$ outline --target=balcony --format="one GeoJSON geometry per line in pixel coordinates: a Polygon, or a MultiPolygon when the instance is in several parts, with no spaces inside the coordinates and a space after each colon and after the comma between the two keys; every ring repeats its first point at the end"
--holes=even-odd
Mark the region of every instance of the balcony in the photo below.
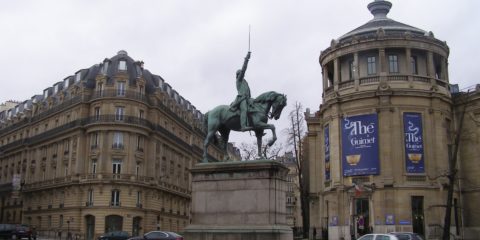
{"type": "MultiPolygon", "coordinates": [[[[338,83],[337,93],[341,96],[343,96],[354,93],[369,91],[376,91],[379,89],[384,89],[394,90],[396,89],[421,90],[430,92],[433,89],[438,90],[444,94],[449,94],[449,85],[447,81],[440,79],[433,78],[429,76],[412,75],[390,74],[385,75],[387,76],[373,75],[359,78],[357,82],[354,80],[345,80],[338,83]]],[[[333,87],[329,87],[324,90],[324,98],[330,99],[338,96],[335,92],[333,87]]]]}
{"type": "Polygon", "coordinates": [[[143,102],[148,103],[145,94],[136,91],[132,91],[120,90],[122,91],[114,90],[104,90],[102,91],[97,91],[92,95],[91,100],[95,100],[105,98],[124,98],[133,100],[137,100],[143,102]]]}
{"type": "Polygon", "coordinates": [[[93,202],[87,201],[85,204],[86,207],[92,207],[93,206],[93,202]]]}
{"type": "Polygon", "coordinates": [[[110,206],[113,207],[120,207],[121,206],[121,202],[117,201],[115,202],[110,202],[110,206]]]}
{"type": "Polygon", "coordinates": [[[143,208],[143,205],[141,203],[137,203],[136,206],[138,208],[143,208]]]}
{"type": "Polygon", "coordinates": [[[121,150],[125,149],[124,148],[124,145],[121,143],[113,143],[112,145],[112,149],[121,150]]]}

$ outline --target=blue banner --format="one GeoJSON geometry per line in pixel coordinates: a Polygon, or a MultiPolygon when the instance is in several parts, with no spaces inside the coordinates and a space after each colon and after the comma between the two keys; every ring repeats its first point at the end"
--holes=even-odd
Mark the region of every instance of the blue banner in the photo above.
{"type": "Polygon", "coordinates": [[[325,166],[325,180],[330,180],[330,146],[329,129],[329,125],[326,125],[324,129],[324,142],[325,166]]]}
{"type": "Polygon", "coordinates": [[[378,119],[377,114],[369,114],[367,115],[363,115],[348,117],[342,119],[342,161],[343,175],[346,176],[369,175],[379,175],[379,164],[378,132],[378,119]]]}
{"type": "Polygon", "coordinates": [[[422,119],[422,115],[419,113],[406,112],[403,114],[404,128],[405,153],[406,159],[406,173],[425,173],[424,164],[423,136],[422,119]]]}

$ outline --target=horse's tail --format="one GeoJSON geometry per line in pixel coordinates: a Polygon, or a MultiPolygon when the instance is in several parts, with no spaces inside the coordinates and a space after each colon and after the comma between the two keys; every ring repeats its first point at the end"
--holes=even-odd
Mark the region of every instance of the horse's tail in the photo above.
{"type": "Polygon", "coordinates": [[[208,134],[208,118],[209,112],[207,112],[204,114],[203,125],[205,130],[208,134]]]}

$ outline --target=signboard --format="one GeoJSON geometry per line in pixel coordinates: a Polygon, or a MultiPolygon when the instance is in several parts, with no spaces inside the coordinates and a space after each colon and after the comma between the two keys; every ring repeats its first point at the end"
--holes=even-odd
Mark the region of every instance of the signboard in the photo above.
{"type": "Polygon", "coordinates": [[[411,225],[411,222],[408,220],[399,220],[399,224],[402,225],[411,225]]]}
{"type": "Polygon", "coordinates": [[[385,220],[385,224],[388,225],[395,225],[395,219],[393,214],[386,214],[385,220]]]}
{"type": "Polygon", "coordinates": [[[343,118],[341,125],[342,131],[342,161],[343,175],[346,176],[369,175],[379,175],[379,162],[378,137],[378,119],[377,114],[369,114],[367,115],[362,115],[343,118]]]}
{"type": "Polygon", "coordinates": [[[331,219],[330,226],[338,226],[338,216],[333,216],[331,219]]]}
{"type": "Polygon", "coordinates": [[[422,119],[422,114],[418,113],[405,112],[403,115],[404,129],[404,142],[405,146],[406,166],[406,173],[425,173],[424,164],[423,136],[422,119]]]}
{"type": "Polygon", "coordinates": [[[330,146],[329,129],[329,125],[326,125],[324,129],[324,142],[325,166],[325,180],[330,180],[330,146]]]}

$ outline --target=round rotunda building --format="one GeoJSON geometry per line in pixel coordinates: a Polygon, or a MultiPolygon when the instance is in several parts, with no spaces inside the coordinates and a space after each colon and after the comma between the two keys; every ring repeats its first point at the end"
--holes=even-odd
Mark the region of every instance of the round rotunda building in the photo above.
{"type": "Polygon", "coordinates": [[[367,5],[374,19],[332,41],[330,47],[322,51],[319,59],[323,76],[323,100],[318,111],[311,113],[308,109],[306,115],[308,131],[311,227],[322,228],[324,234],[328,233],[329,239],[351,239],[370,232],[410,231],[429,237],[441,232],[445,211],[446,191],[443,186],[446,180],[438,177],[449,169],[448,161],[449,151],[448,145],[452,143],[450,127],[452,123],[452,104],[448,74],[448,61],[449,49],[445,42],[436,39],[432,33],[398,22],[387,17],[392,5],[389,1],[377,0],[367,5]]]}

